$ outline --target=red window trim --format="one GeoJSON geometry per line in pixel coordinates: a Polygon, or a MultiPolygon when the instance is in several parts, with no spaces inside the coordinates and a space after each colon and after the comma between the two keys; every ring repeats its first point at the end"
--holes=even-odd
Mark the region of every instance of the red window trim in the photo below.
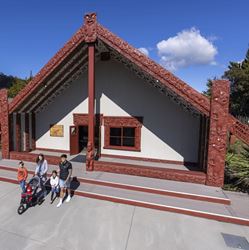
{"type": "Polygon", "coordinates": [[[104,124],[104,149],[127,150],[125,151],[141,151],[141,137],[142,117],[129,117],[109,116],[105,116],[104,118],[103,116],[104,124]],[[110,128],[112,127],[118,127],[116,128],[125,127],[134,127],[135,129],[135,145],[134,147],[120,146],[114,146],[110,145],[110,128]]]}

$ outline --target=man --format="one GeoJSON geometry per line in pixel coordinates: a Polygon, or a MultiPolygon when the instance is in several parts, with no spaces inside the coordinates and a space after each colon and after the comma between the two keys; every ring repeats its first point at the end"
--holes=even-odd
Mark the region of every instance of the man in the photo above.
{"type": "Polygon", "coordinates": [[[67,202],[69,202],[71,199],[71,195],[70,184],[72,172],[72,164],[68,161],[67,160],[67,155],[63,154],[61,156],[61,162],[60,162],[58,171],[59,173],[59,185],[61,190],[60,193],[60,199],[58,204],[57,207],[59,207],[63,204],[62,203],[63,200],[66,190],[68,195],[66,201],[67,202]]]}

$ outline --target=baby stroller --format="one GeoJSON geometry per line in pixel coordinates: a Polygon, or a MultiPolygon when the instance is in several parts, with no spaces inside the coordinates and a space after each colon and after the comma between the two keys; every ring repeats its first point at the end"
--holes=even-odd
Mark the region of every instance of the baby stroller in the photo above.
{"type": "Polygon", "coordinates": [[[33,205],[39,204],[39,198],[37,194],[38,188],[41,187],[41,181],[39,177],[37,176],[33,176],[27,184],[25,190],[25,192],[21,194],[21,199],[20,204],[17,210],[18,214],[21,214],[30,207],[35,206],[33,205]]]}

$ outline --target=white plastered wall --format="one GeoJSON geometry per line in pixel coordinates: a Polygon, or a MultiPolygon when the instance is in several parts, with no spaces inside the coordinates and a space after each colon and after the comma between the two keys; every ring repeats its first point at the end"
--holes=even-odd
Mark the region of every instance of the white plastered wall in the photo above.
{"type": "Polygon", "coordinates": [[[101,113],[105,116],[143,116],[143,126],[141,132],[141,152],[104,149],[104,129],[102,125],[102,144],[101,153],[106,154],[132,156],[147,158],[164,159],[169,160],[198,162],[199,126],[200,122],[199,117],[194,117],[188,112],[172,101],[166,96],[162,94],[157,90],[139,78],[121,64],[116,62],[109,61],[98,63],[96,69],[96,91],[97,109],[97,113],[101,113]]]}
{"type": "MultiPolygon", "coordinates": [[[[104,129],[102,125],[101,140],[101,153],[106,154],[130,156],[160,159],[180,161],[189,161],[196,162],[198,158],[199,126],[199,117],[194,117],[157,90],[139,78],[119,63],[112,61],[97,62],[96,67],[96,113],[100,113],[106,116],[143,116],[143,126],[141,132],[141,152],[118,150],[114,150],[104,149],[104,129]]],[[[73,113],[88,113],[87,94],[87,74],[84,74],[67,89],[59,96],[43,111],[36,116],[36,134],[37,138],[36,145],[39,148],[46,148],[62,150],[69,150],[69,126],[73,124],[73,113]],[[50,137],[49,128],[50,124],[57,124],[64,125],[64,137],[50,137]]]]}
{"type": "Polygon", "coordinates": [[[56,97],[52,103],[47,106],[44,110],[36,115],[36,148],[46,148],[58,150],[69,150],[69,146],[70,141],[69,134],[69,129],[70,125],[73,125],[73,113],[88,113],[87,94],[87,79],[85,74],[77,80],[73,82],[71,86],[64,91],[61,95],[56,97]],[[64,125],[64,137],[50,137],[50,125],[55,124],[64,125]]]}

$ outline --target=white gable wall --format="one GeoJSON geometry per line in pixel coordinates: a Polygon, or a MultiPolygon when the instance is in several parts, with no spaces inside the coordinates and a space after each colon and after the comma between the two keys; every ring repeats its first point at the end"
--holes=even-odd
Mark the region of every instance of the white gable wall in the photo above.
{"type": "MultiPolygon", "coordinates": [[[[105,62],[98,62],[96,66],[96,113],[100,113],[106,116],[142,116],[144,123],[141,132],[141,152],[104,149],[104,128],[102,125],[101,153],[106,154],[130,156],[160,159],[181,161],[183,160],[196,162],[198,158],[199,124],[199,118],[191,116],[190,114],[174,103],[166,96],[139,78],[119,63],[111,61],[105,62]]],[[[37,114],[36,129],[37,140],[35,145],[39,148],[48,148],[62,150],[69,150],[69,126],[73,124],[73,113],[88,113],[87,96],[87,75],[85,74],[72,84],[62,95],[57,97],[43,112],[37,114]],[[64,125],[64,137],[50,137],[49,128],[49,124],[57,124],[64,125]]]]}
{"type": "Polygon", "coordinates": [[[73,124],[73,113],[88,113],[87,84],[86,74],[77,80],[73,82],[71,86],[65,90],[62,94],[55,98],[55,100],[50,104],[41,112],[36,115],[36,148],[46,148],[58,150],[69,150],[69,126],[73,124]],[[49,129],[51,124],[64,125],[64,137],[51,137],[49,129]]]}
{"type": "MultiPolygon", "coordinates": [[[[97,112],[109,116],[143,116],[143,125],[141,132],[141,152],[104,149],[102,144],[101,154],[106,154],[130,156],[181,161],[183,160],[197,162],[198,158],[199,126],[199,117],[194,117],[173,102],[167,97],[138,77],[119,63],[109,61],[98,63],[96,70],[97,74],[96,79],[96,98],[100,100],[100,104],[97,108],[97,112]]],[[[102,143],[104,140],[104,129],[102,126],[102,143]]]]}

